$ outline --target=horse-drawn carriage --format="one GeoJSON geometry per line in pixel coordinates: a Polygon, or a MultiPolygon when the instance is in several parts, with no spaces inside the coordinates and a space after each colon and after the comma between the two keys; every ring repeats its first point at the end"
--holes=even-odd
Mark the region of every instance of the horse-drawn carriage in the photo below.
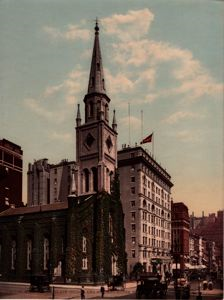
{"type": "Polygon", "coordinates": [[[167,282],[162,282],[160,277],[153,274],[149,274],[147,275],[141,275],[140,278],[140,284],[137,285],[136,294],[136,298],[138,299],[142,298],[142,296],[147,299],[153,299],[158,298],[160,299],[166,296],[168,285],[167,287],[167,282]]]}

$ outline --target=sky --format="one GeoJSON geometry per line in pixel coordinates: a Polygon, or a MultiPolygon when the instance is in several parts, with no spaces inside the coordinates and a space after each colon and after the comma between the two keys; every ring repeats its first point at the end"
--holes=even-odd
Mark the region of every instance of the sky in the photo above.
{"type": "MultiPolygon", "coordinates": [[[[94,36],[95,18],[99,18],[101,49],[107,94],[110,98],[110,122],[112,122],[112,113],[115,108],[118,127],[118,149],[124,144],[133,146],[154,131],[154,155],[157,161],[171,176],[173,184],[172,195],[174,202],[184,202],[195,215],[207,214],[223,209],[223,112],[224,26],[223,22],[224,8],[222,1],[208,0],[123,0],[0,0],[0,138],[5,138],[21,146],[23,150],[24,167],[23,182],[23,202],[27,197],[27,180],[26,175],[28,163],[41,158],[48,158],[50,163],[57,163],[64,159],[75,160],[75,123],[77,104],[81,104],[81,114],[84,119],[83,99],[87,91],[94,36]]],[[[144,145],[148,152],[152,152],[152,143],[144,145]]]]}

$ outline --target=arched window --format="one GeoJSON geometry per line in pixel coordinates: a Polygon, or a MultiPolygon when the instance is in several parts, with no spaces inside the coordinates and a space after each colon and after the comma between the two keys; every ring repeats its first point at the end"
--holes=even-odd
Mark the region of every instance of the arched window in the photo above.
{"type": "Polygon", "coordinates": [[[97,192],[98,190],[98,175],[97,168],[94,167],[90,170],[92,170],[93,186],[93,190],[97,192]]]}
{"type": "Polygon", "coordinates": [[[87,270],[88,268],[88,261],[87,257],[83,258],[82,259],[82,270],[87,270]]]}
{"type": "Polygon", "coordinates": [[[48,270],[49,262],[49,251],[50,253],[49,248],[49,240],[48,238],[44,238],[44,270],[48,270]]]}
{"type": "Polygon", "coordinates": [[[27,270],[31,270],[31,266],[32,252],[32,241],[33,240],[29,239],[28,238],[26,247],[27,249],[27,257],[26,266],[27,270]]]}
{"type": "Polygon", "coordinates": [[[82,252],[85,253],[87,252],[87,240],[85,236],[83,236],[82,241],[82,252]]]}
{"type": "Polygon", "coordinates": [[[111,192],[114,176],[112,170],[109,174],[109,178],[110,182],[109,187],[111,192]]]}
{"type": "Polygon", "coordinates": [[[105,106],[105,119],[108,120],[109,119],[108,116],[109,108],[107,103],[105,106]]]}
{"type": "Polygon", "coordinates": [[[93,103],[94,102],[90,101],[89,106],[89,117],[92,117],[93,115],[93,103]]]}
{"type": "Polygon", "coordinates": [[[113,222],[111,214],[109,214],[109,233],[111,240],[112,244],[113,242],[113,222]]]}
{"type": "Polygon", "coordinates": [[[101,119],[100,118],[101,102],[99,100],[97,103],[97,120],[101,119]]]}
{"type": "Polygon", "coordinates": [[[16,258],[16,241],[14,240],[12,240],[11,247],[11,269],[14,270],[15,270],[16,258]]]}
{"type": "Polygon", "coordinates": [[[89,192],[89,173],[88,169],[84,169],[83,173],[84,171],[84,190],[85,192],[89,192]]]}

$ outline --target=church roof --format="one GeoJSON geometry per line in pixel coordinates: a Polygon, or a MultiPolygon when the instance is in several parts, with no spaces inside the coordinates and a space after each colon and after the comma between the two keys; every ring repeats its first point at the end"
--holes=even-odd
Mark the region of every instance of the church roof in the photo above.
{"type": "Polygon", "coordinates": [[[21,215],[35,213],[43,212],[60,210],[67,209],[68,207],[68,203],[66,202],[59,202],[61,203],[56,203],[44,205],[34,206],[28,207],[10,208],[0,213],[0,217],[17,215],[21,215]]]}
{"type": "Polygon", "coordinates": [[[100,46],[99,37],[99,29],[98,22],[96,19],[95,34],[94,46],[93,48],[92,59],[90,73],[89,77],[88,94],[95,93],[101,93],[105,94],[106,92],[104,78],[103,66],[102,61],[100,46]]]}

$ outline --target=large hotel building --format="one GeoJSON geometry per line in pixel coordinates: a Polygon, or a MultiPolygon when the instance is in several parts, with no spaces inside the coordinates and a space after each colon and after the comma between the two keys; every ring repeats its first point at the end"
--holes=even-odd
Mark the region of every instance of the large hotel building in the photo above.
{"type": "Polygon", "coordinates": [[[121,198],[124,214],[124,219],[126,234],[126,248],[128,263],[127,270],[130,274],[135,264],[139,262],[143,265],[146,272],[159,272],[162,276],[167,271],[171,271],[171,187],[173,186],[170,175],[140,146],[133,147],[135,148],[125,147],[118,152],[118,164],[120,179],[120,184],[121,198]]]}

